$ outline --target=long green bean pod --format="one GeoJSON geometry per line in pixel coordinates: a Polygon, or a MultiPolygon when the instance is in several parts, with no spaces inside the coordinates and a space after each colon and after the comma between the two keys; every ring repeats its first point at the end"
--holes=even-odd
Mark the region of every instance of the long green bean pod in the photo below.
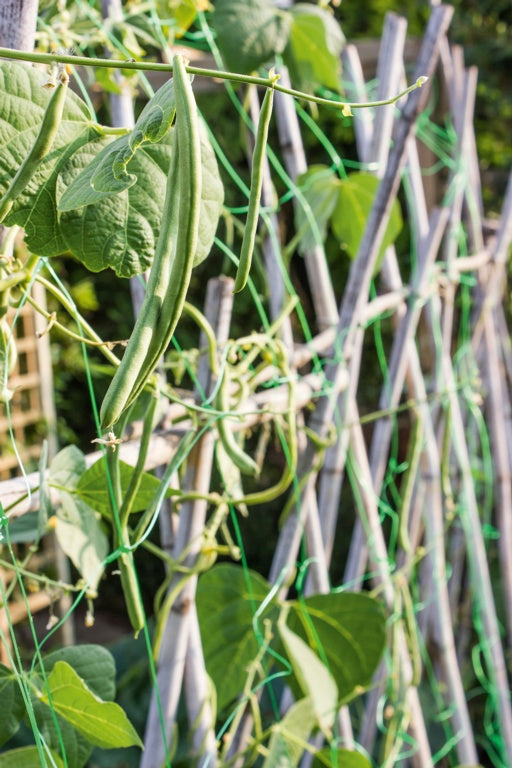
{"type": "Polygon", "coordinates": [[[234,293],[240,292],[246,285],[250,270],[258,223],[265,156],[269,128],[272,112],[274,91],[274,87],[268,87],[266,91],[261,108],[253,153],[251,173],[251,183],[246,222],[242,243],[239,263],[235,280],[234,293]]]}
{"type": "Polygon", "coordinates": [[[119,512],[119,520],[122,527],[127,527],[130,513],[141,483],[153,428],[154,417],[158,400],[156,397],[151,397],[150,403],[144,417],[143,428],[137,460],[130,482],[122,500],[119,512]]]}
{"type": "MultiPolygon", "coordinates": [[[[149,371],[153,371],[169,344],[177,324],[182,314],[193,268],[198,239],[202,184],[202,175],[199,118],[190,79],[186,71],[183,57],[177,55],[172,63],[175,83],[176,113],[176,131],[179,137],[180,159],[178,170],[179,204],[179,225],[177,230],[175,248],[169,285],[165,296],[159,321],[145,361],[149,371]]],[[[147,379],[144,369],[139,375],[133,396],[137,397],[145,386],[147,379]]]]}
{"type": "MultiPolygon", "coordinates": [[[[133,555],[130,546],[129,533],[126,525],[122,525],[118,518],[113,528],[115,546],[121,550],[117,560],[126,609],[136,637],[145,625],[145,616],[139,590],[133,555]]],[[[119,453],[107,452],[107,460],[108,468],[112,485],[112,519],[115,521],[122,504],[122,493],[119,460],[119,453]]]]}
{"type": "Polygon", "coordinates": [[[148,381],[171,339],[182,312],[190,280],[197,245],[202,182],[198,112],[183,57],[175,56],[173,62],[176,104],[176,124],[173,142],[173,150],[162,223],[145,298],[122,360],[102,403],[100,415],[101,426],[104,431],[116,422],[121,414],[138,396],[148,381]]]}
{"type": "MultiPolygon", "coordinates": [[[[136,570],[132,551],[126,551],[120,554],[117,561],[119,568],[121,583],[127,611],[133,631],[136,638],[145,625],[145,615],[140,593],[136,570]]],[[[128,535],[126,531],[126,540],[123,544],[128,545],[128,535]]]]}
{"type": "Polygon", "coordinates": [[[0,223],[9,212],[15,200],[23,191],[29,182],[41,161],[48,153],[52,146],[60,125],[66,97],[69,80],[67,73],[63,70],[46,108],[43,117],[42,123],[35,141],[29,153],[24,160],[11,182],[7,190],[0,201],[0,223]]]}
{"type": "Polygon", "coordinates": [[[176,134],[174,134],[173,145],[161,226],[144,299],[127,346],[120,364],[111,382],[103,400],[100,411],[100,424],[103,431],[118,421],[122,413],[128,407],[138,374],[144,365],[147,353],[158,319],[167,285],[170,278],[173,239],[170,232],[178,225],[177,217],[178,209],[178,191],[176,183],[176,176],[179,159],[179,148],[176,134]]]}

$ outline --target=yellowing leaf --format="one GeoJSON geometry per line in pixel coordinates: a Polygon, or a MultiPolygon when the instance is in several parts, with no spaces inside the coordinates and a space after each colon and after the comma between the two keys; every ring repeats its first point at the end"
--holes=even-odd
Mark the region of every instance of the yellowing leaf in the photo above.
{"type": "Polygon", "coordinates": [[[41,701],[51,707],[93,744],[106,749],[133,746],[143,747],[141,740],[121,708],[115,703],[103,701],[94,695],[69,664],[63,661],[57,661],[47,679],[48,689],[41,695],[41,701]]]}

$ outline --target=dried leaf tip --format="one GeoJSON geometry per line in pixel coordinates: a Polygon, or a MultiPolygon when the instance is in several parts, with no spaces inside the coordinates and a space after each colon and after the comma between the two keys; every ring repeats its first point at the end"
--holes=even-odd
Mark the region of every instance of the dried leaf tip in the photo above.
{"type": "Polygon", "coordinates": [[[428,76],[419,76],[416,82],[416,86],[419,88],[423,86],[429,79],[428,76]]]}

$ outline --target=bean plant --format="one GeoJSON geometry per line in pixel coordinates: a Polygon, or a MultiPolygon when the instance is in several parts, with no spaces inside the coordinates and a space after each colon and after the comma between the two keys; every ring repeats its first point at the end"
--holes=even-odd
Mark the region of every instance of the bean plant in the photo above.
{"type": "MultiPolygon", "coordinates": [[[[220,344],[206,317],[186,299],[194,269],[210,255],[219,228],[228,217],[224,186],[212,140],[195,102],[194,78],[215,78],[263,93],[253,153],[249,200],[232,290],[246,291],[258,232],[263,167],[276,90],[350,117],[354,110],[381,104],[351,103],[342,99],[337,63],[344,36],[326,7],[297,4],[289,11],[278,11],[271,2],[216,1],[213,23],[227,70],[192,67],[177,44],[171,64],[146,61],[138,48],[148,30],[135,13],[124,34],[131,58],[102,58],[52,51],[32,53],[0,49],[0,110],[3,122],[0,161],[0,220],[7,233],[0,259],[0,397],[7,410],[13,394],[8,382],[17,356],[12,329],[20,307],[27,302],[45,317],[53,339],[65,333],[78,344],[102,354],[112,377],[99,409],[91,403],[92,441],[102,454],[93,464],[76,446],[66,446],[48,463],[43,449],[32,511],[16,517],[26,500],[0,508],[3,567],[13,570],[22,593],[30,580],[55,593],[88,603],[87,622],[94,623],[94,603],[111,565],[117,570],[133,635],[142,633],[151,659],[157,661],[167,616],[188,579],[201,573],[197,604],[207,666],[215,691],[220,723],[241,695],[250,699],[255,722],[250,749],[241,760],[265,766],[297,765],[311,735],[319,731],[333,747],[316,750],[314,766],[367,766],[366,758],[335,745],[335,712],[369,685],[386,643],[386,616],[380,601],[368,595],[336,593],[286,601],[259,575],[239,567],[240,552],[228,528],[230,514],[247,515],[294,489],[298,439],[294,380],[279,328],[296,306],[292,300],[269,328],[220,344]],[[110,268],[113,281],[148,273],[145,297],[129,339],[119,342],[101,338],[77,309],[51,262],[64,253],[94,273],[110,268]],[[204,496],[210,510],[194,565],[185,564],[187,551],[174,560],[151,536],[164,501],[170,498],[176,507],[199,494],[172,487],[172,478],[185,469],[194,445],[213,430],[220,486],[204,496]],[[164,71],[170,79],[147,101],[133,128],[112,128],[95,121],[86,102],[68,87],[74,66],[88,67],[105,86],[112,72],[164,71]],[[247,446],[247,431],[230,418],[242,401],[251,396],[268,376],[287,382],[287,404],[279,413],[268,413],[268,421],[286,452],[280,475],[268,484],[261,462],[247,446]],[[183,399],[158,368],[184,315],[204,333],[215,386],[211,397],[200,405],[183,399]],[[187,429],[181,431],[174,456],[159,479],[145,470],[152,435],[168,403],[180,404],[187,429]],[[51,531],[79,574],[73,584],[31,570],[29,560],[19,560],[15,544],[30,541],[32,555],[51,531]],[[270,673],[261,660],[266,653],[271,669],[292,688],[296,702],[282,719],[265,720],[255,691],[270,673]],[[164,564],[167,576],[154,597],[154,627],[150,630],[133,557],[139,552],[164,564]],[[138,454],[132,466],[120,459],[120,448],[135,423],[140,425],[138,454]],[[279,54],[297,79],[298,90],[281,85],[277,68],[264,69],[279,54]],[[40,283],[60,308],[51,314],[37,303],[32,288],[40,283]],[[20,228],[24,233],[24,251],[9,251],[9,244],[20,228]],[[300,41],[309,33],[312,50],[303,50],[300,41]],[[223,631],[226,625],[235,627],[230,638],[223,631]],[[228,560],[216,565],[219,552],[228,560]],[[73,332],[64,315],[77,325],[73,332]]],[[[0,686],[5,704],[0,715],[0,768],[43,765],[76,768],[86,765],[93,749],[144,748],[142,736],[115,702],[115,669],[112,655],[99,645],[89,644],[45,652],[43,647],[64,620],[55,619],[27,665],[16,650],[9,667],[0,666],[0,686]],[[33,735],[30,745],[11,746],[24,722],[33,735]]],[[[330,199],[328,210],[318,210],[319,228],[330,226],[355,249],[334,213],[339,197],[358,194],[368,208],[375,192],[374,180],[362,173],[340,183],[329,169],[314,168],[306,178],[305,195],[319,183],[330,199]]],[[[167,20],[169,37],[194,25],[201,3],[193,4],[188,16],[182,3],[176,16],[167,20]]],[[[296,242],[302,249],[314,235],[308,220],[297,220],[296,242]]],[[[55,8],[46,3],[40,42],[44,50],[55,8]]],[[[68,44],[81,42],[72,22],[79,4],[64,19],[68,44]]],[[[219,750],[219,765],[232,765],[227,739],[219,750]]],[[[395,212],[389,234],[390,243],[399,229],[399,212],[395,212]]],[[[234,733],[240,718],[237,714],[228,721],[227,733],[234,733]]],[[[423,84],[419,80],[389,103],[423,84]]],[[[5,605],[12,587],[1,595],[5,605]]]]}

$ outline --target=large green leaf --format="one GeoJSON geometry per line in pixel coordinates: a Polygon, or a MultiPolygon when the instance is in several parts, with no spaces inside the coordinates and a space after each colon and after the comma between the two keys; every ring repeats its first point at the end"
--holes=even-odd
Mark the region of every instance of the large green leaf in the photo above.
{"type": "Polygon", "coordinates": [[[137,151],[146,144],[159,142],[170,129],[175,113],[174,81],[170,79],[157,91],[142,111],[132,130],[127,134],[120,137],[104,148],[69,186],[60,197],[58,207],[60,211],[66,211],[93,203],[121,192],[133,186],[137,181],[136,173],[128,171],[127,167],[137,151]]]}
{"type": "Polygon", "coordinates": [[[25,712],[25,705],[18,680],[11,670],[0,664],[0,745],[9,740],[17,731],[25,712]]]}
{"type": "Polygon", "coordinates": [[[364,756],[357,752],[345,749],[338,749],[333,753],[332,748],[326,747],[315,754],[313,764],[313,768],[371,768],[370,761],[364,756]]]}
{"type": "MultiPolygon", "coordinates": [[[[106,516],[111,514],[109,487],[104,459],[100,458],[83,473],[76,487],[76,492],[80,500],[85,502],[88,506],[106,516]]],[[[154,476],[148,473],[143,473],[140,486],[133,505],[133,512],[142,511],[150,504],[160,484],[159,480],[154,476]]],[[[134,467],[119,461],[122,494],[126,493],[134,471],[134,467]]],[[[167,491],[166,497],[171,495],[171,491],[167,491]]]]}
{"type": "Polygon", "coordinates": [[[288,626],[281,621],[278,628],[280,637],[288,658],[292,665],[294,673],[303,694],[310,700],[315,716],[316,723],[326,732],[330,730],[334,722],[338,699],[338,690],[333,677],[318,656],[304,640],[288,628],[288,626]]]}
{"type": "Polygon", "coordinates": [[[9,538],[11,543],[23,543],[34,542],[38,539],[39,527],[39,512],[29,512],[15,518],[11,518],[9,522],[9,538]]]}
{"type": "MultiPolygon", "coordinates": [[[[36,746],[28,746],[14,749],[4,753],[0,754],[0,768],[41,768],[41,758],[39,750],[36,746]]],[[[51,756],[55,764],[56,768],[64,768],[64,764],[61,759],[52,751],[51,756]]],[[[72,766],[68,763],[68,768],[75,768],[72,766]]],[[[48,765],[48,755],[45,753],[47,760],[48,765]]]]}
{"type": "MultiPolygon", "coordinates": [[[[54,186],[51,182],[71,148],[89,140],[102,143],[100,129],[93,124],[88,108],[71,90],[67,95],[62,120],[51,150],[39,165],[27,187],[17,199],[5,221],[8,226],[17,224],[25,228],[27,245],[33,252],[51,257],[65,249],[63,237],[55,213],[55,199],[54,186]]],[[[2,117],[0,140],[0,195],[4,194],[9,184],[34,142],[40,127],[44,112],[51,96],[51,89],[44,88],[45,74],[26,65],[5,61],[0,64],[0,113],[2,117]]]]}
{"type": "MultiPolygon", "coordinates": [[[[171,80],[155,96],[142,113],[136,133],[116,140],[103,135],[101,127],[93,123],[86,106],[72,93],[68,94],[62,122],[52,149],[40,164],[24,192],[16,201],[5,222],[9,226],[16,224],[24,228],[27,247],[33,252],[48,258],[68,251],[94,272],[110,267],[121,277],[130,277],[147,269],[151,264],[160,227],[171,151],[171,133],[168,129],[172,115],[171,80]],[[58,206],[72,182],[84,172],[86,187],[95,171],[100,195],[90,205],[59,211],[58,206]],[[98,168],[96,158],[101,151],[110,161],[98,168]],[[137,183],[126,188],[136,177],[137,183]]],[[[36,137],[49,96],[39,72],[27,66],[3,62],[0,66],[0,111],[3,119],[0,140],[0,195],[4,192],[36,137]]],[[[223,189],[212,147],[203,128],[202,132],[203,204],[196,263],[200,263],[210,251],[223,201],[223,189]]]]}
{"type": "MultiPolygon", "coordinates": [[[[338,182],[339,186],[338,200],[331,218],[331,226],[334,234],[352,258],[356,258],[370,211],[372,207],[380,182],[375,176],[368,174],[356,173],[338,182]]],[[[395,199],[384,236],[380,254],[384,253],[385,249],[395,241],[402,228],[402,218],[399,203],[395,199]]]]}
{"type": "Polygon", "coordinates": [[[155,0],[155,6],[158,16],[167,24],[172,27],[174,32],[177,37],[181,37],[191,25],[197,15],[198,10],[202,7],[208,5],[200,0],[155,0]],[[171,25],[170,20],[173,22],[171,25]]]}
{"type": "Polygon", "coordinates": [[[311,250],[317,245],[322,245],[325,241],[327,233],[327,227],[337,202],[339,180],[332,169],[323,165],[313,165],[303,174],[299,177],[298,182],[301,192],[309,208],[308,216],[303,205],[298,204],[295,208],[295,223],[297,232],[301,234],[299,245],[299,251],[304,254],[311,250]]]}
{"type": "MultiPolygon", "coordinates": [[[[108,147],[99,168],[97,159],[90,155],[90,145],[85,145],[74,154],[73,161],[64,166],[57,180],[57,199],[67,248],[92,271],[99,271],[108,267],[113,268],[119,276],[128,277],[150,267],[159,231],[167,181],[173,133],[171,129],[157,144],[147,142],[140,145],[137,152],[127,161],[126,168],[120,180],[115,180],[113,164],[120,153],[126,160],[130,149],[124,138],[116,141],[117,149],[108,147]],[[93,189],[94,175],[101,175],[102,190],[93,189]],[[135,178],[137,183],[121,188],[135,178]],[[112,190],[108,191],[108,178],[112,183],[112,190]],[[84,239],[84,229],[90,234],[84,239]]],[[[223,204],[224,192],[214,152],[203,124],[200,129],[202,183],[200,224],[194,265],[199,264],[210,252],[223,204]]]]}
{"type": "Polygon", "coordinates": [[[205,124],[201,120],[200,127],[201,161],[202,182],[201,199],[201,210],[194,266],[198,265],[209,255],[216,232],[224,201],[224,189],[219,172],[216,157],[209,139],[205,124]]]}
{"type": "Polygon", "coordinates": [[[98,513],[79,499],[67,492],[61,490],[60,495],[61,503],[56,512],[57,521],[56,526],[56,534],[59,544],[65,553],[71,560],[87,584],[89,594],[94,595],[104,569],[104,562],[109,550],[109,544],[108,539],[102,528],[98,513]]]}
{"type": "MultiPolygon", "coordinates": [[[[43,116],[51,96],[51,88],[44,88],[47,78],[46,74],[27,65],[14,62],[1,61],[0,70],[0,112],[2,116],[0,138],[0,195],[4,194],[12,178],[28,154],[39,131],[43,116]]],[[[86,128],[93,123],[86,104],[71,92],[67,94],[61,123],[50,153],[50,165],[55,162],[63,148],[77,137],[86,128]]],[[[47,174],[48,168],[36,170],[34,181],[36,185],[40,182],[40,177],[47,174]]]]}
{"type": "Polygon", "coordinates": [[[80,734],[71,724],[33,694],[32,699],[32,705],[39,733],[51,750],[59,754],[65,754],[67,768],[84,768],[93,750],[93,746],[90,741],[80,734]]]}
{"type": "Polygon", "coordinates": [[[369,685],[383,653],[386,641],[386,615],[381,603],[364,594],[346,592],[310,596],[299,602],[293,602],[287,621],[288,626],[322,657],[326,658],[329,669],[336,683],[341,701],[345,701],[359,693],[360,689],[369,685]]]}
{"type": "Polygon", "coordinates": [[[63,490],[69,492],[75,489],[81,476],[84,472],[86,467],[84,454],[78,447],[71,445],[59,451],[50,463],[48,483],[58,490],[63,490]]]}
{"type": "Polygon", "coordinates": [[[95,644],[82,644],[59,649],[44,656],[44,667],[47,674],[51,673],[56,662],[61,661],[67,662],[83,680],[90,690],[97,696],[105,701],[111,701],[115,698],[116,686],[115,682],[116,676],[116,671],[114,659],[111,653],[105,647],[95,644]]]}
{"type": "Polygon", "coordinates": [[[272,59],[274,55],[282,53],[287,43],[291,21],[290,13],[277,9],[273,0],[216,0],[211,23],[216,33],[216,40],[228,69],[238,72],[251,72],[272,59]]]}
{"type": "MultiPolygon", "coordinates": [[[[114,660],[109,651],[98,645],[85,644],[63,648],[52,652],[44,656],[44,666],[46,674],[50,674],[58,661],[64,661],[68,663],[96,696],[105,701],[113,701],[115,694],[115,677],[116,673],[114,660]]],[[[59,752],[63,743],[68,768],[83,768],[93,750],[89,740],[80,734],[70,723],[34,696],[33,702],[34,710],[39,730],[42,736],[54,751],[59,752]]]]}
{"type": "Polygon", "coordinates": [[[292,22],[288,44],[284,53],[284,58],[296,87],[312,92],[321,85],[337,91],[341,88],[341,55],[345,42],[345,38],[339,24],[329,9],[311,4],[299,3],[291,7],[292,22]]]}
{"type": "Polygon", "coordinates": [[[312,701],[308,698],[304,698],[293,704],[282,720],[273,726],[267,754],[262,768],[296,768],[304,752],[304,746],[315,725],[315,713],[312,701]]]}
{"type": "MultiPolygon", "coordinates": [[[[159,144],[146,144],[138,151],[130,162],[130,172],[137,177],[137,184],[113,196],[106,196],[94,203],[71,210],[57,212],[67,249],[91,271],[97,272],[110,267],[121,277],[129,277],[147,269],[151,265],[160,225],[170,159],[170,133],[159,144]]],[[[67,187],[83,172],[87,175],[97,152],[95,144],[89,143],[79,148],[62,168],[56,181],[56,200],[58,205],[67,187]]]]}
{"type": "MultiPolygon", "coordinates": [[[[246,574],[242,568],[228,564],[220,564],[203,574],[199,580],[197,594],[197,609],[207,670],[216,687],[219,713],[237,697],[241,694],[246,680],[248,667],[258,654],[261,640],[255,632],[253,621],[255,614],[263,600],[268,597],[270,586],[262,577],[253,572],[246,574]]],[[[264,618],[277,617],[277,610],[274,602],[270,602],[259,618],[258,623],[261,628],[264,618]]]]}
{"type": "Polygon", "coordinates": [[[142,747],[142,742],[121,708],[115,703],[103,701],[94,695],[69,664],[63,661],[57,661],[47,680],[48,689],[42,692],[41,701],[51,707],[81,733],[90,743],[104,748],[125,747],[136,745],[142,747]]]}

